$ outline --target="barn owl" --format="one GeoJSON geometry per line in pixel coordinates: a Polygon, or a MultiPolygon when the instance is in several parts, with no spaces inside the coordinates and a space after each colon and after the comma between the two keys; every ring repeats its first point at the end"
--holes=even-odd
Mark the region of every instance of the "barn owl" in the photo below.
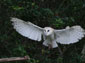
{"type": "Polygon", "coordinates": [[[12,23],[14,27],[14,30],[15,28],[17,32],[23,36],[36,41],[42,41],[40,40],[44,39],[43,45],[47,46],[48,47],[54,48],[58,47],[58,44],[56,43],[65,44],[70,44],[78,42],[78,41],[84,37],[85,33],[84,29],[80,26],[76,25],[76,26],[69,27],[68,25],[65,29],[57,30],[50,27],[48,27],[42,28],[36,25],[35,25],[32,23],[28,21],[29,22],[26,22],[20,19],[16,18],[11,18],[12,23]]]}

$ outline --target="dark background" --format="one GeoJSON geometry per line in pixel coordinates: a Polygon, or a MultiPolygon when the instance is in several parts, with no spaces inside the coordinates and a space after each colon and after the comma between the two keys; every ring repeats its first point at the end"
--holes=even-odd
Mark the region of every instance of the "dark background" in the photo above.
{"type": "MultiPolygon", "coordinates": [[[[12,63],[83,63],[85,58],[81,58],[82,55],[81,52],[85,43],[85,38],[84,38],[77,43],[68,45],[63,45],[59,44],[62,50],[65,51],[63,50],[68,49],[64,52],[64,56],[62,58],[60,55],[58,48],[52,49],[53,50],[48,50],[48,48],[42,45],[42,42],[44,41],[38,42],[36,42],[32,40],[26,38],[17,33],[13,28],[12,24],[10,20],[10,17],[16,17],[22,19],[26,21],[29,21],[41,27],[45,27],[48,26],[52,27],[56,29],[62,29],[66,27],[67,26],[79,25],[83,27],[85,30],[85,0],[0,0],[0,58],[15,57],[19,56],[20,57],[27,55],[29,55],[31,58],[31,60],[23,61],[16,61],[12,63]]],[[[7,63],[11,63],[12,62],[5,62],[7,63]]]]}

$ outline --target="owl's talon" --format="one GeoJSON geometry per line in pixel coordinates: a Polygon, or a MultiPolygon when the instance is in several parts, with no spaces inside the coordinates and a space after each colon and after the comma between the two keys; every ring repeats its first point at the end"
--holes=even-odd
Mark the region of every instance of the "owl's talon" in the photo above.
{"type": "Polygon", "coordinates": [[[49,50],[52,49],[52,45],[50,44],[48,44],[48,48],[49,50]]]}

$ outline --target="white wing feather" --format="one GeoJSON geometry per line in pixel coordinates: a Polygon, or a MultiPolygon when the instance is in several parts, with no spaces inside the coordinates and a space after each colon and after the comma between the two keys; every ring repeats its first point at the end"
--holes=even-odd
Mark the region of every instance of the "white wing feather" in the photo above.
{"type": "Polygon", "coordinates": [[[35,25],[30,22],[26,22],[20,19],[16,18],[12,18],[11,21],[13,22],[14,30],[15,28],[17,32],[24,36],[29,38],[33,40],[40,41],[41,39],[42,34],[43,30],[44,29],[35,25]]]}
{"type": "Polygon", "coordinates": [[[84,29],[79,26],[74,26],[72,27],[66,27],[66,29],[60,30],[55,30],[56,36],[56,40],[58,43],[65,44],[69,44],[78,42],[78,41],[84,37],[85,33],[85,31],[83,30],[84,29]]]}

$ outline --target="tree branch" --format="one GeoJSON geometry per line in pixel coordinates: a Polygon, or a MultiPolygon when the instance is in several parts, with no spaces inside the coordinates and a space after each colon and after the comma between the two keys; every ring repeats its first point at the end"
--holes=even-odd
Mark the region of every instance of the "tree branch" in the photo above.
{"type": "Polygon", "coordinates": [[[29,60],[31,58],[29,56],[26,56],[22,57],[16,57],[6,58],[2,58],[1,57],[0,62],[4,62],[13,61],[24,60],[29,60]]]}

